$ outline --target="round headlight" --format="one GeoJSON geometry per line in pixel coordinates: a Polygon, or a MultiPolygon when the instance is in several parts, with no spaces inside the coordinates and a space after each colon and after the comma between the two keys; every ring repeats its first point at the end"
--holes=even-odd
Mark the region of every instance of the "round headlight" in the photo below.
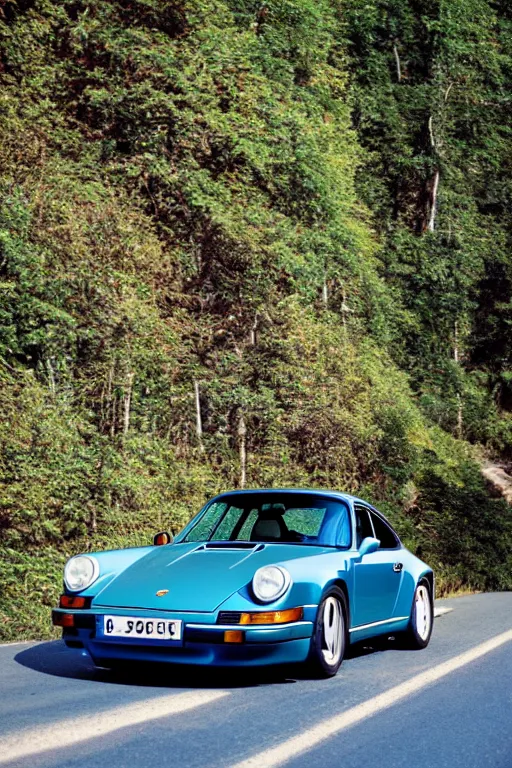
{"type": "Polygon", "coordinates": [[[254,594],[259,601],[264,602],[270,602],[276,600],[284,594],[288,588],[291,582],[291,577],[287,570],[279,566],[265,566],[257,570],[253,577],[252,586],[254,594]]]}
{"type": "Polygon", "coordinates": [[[88,587],[98,578],[99,572],[99,564],[93,556],[79,555],[68,560],[64,570],[64,580],[68,589],[72,591],[80,591],[88,587]]]}

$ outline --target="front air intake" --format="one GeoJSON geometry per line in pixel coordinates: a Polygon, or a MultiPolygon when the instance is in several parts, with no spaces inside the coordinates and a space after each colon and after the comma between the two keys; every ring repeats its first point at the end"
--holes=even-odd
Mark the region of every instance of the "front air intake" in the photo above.
{"type": "Polygon", "coordinates": [[[217,624],[239,624],[241,617],[241,612],[221,611],[218,616],[217,624]]]}

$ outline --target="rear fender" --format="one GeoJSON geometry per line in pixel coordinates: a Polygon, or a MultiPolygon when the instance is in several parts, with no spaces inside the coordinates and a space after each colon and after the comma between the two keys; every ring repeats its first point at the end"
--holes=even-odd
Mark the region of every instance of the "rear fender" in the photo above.
{"type": "Polygon", "coordinates": [[[431,593],[433,597],[434,577],[432,569],[407,550],[403,549],[401,555],[401,559],[403,563],[403,576],[395,607],[393,614],[395,616],[409,616],[411,612],[411,608],[416,587],[423,577],[427,579],[431,588],[431,593]]]}

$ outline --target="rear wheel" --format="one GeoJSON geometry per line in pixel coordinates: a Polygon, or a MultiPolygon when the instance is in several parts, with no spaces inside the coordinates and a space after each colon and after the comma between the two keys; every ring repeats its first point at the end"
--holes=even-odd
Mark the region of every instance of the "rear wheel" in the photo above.
{"type": "Polygon", "coordinates": [[[417,584],[414,594],[409,625],[404,637],[406,647],[412,649],[422,649],[428,646],[432,632],[433,626],[433,603],[431,591],[428,581],[422,580],[417,584]]]}
{"type": "Polygon", "coordinates": [[[338,587],[331,587],[323,596],[318,608],[317,617],[314,628],[308,661],[306,662],[309,673],[315,677],[326,678],[334,676],[337,672],[343,660],[347,643],[347,606],[344,594],[338,587]]]}

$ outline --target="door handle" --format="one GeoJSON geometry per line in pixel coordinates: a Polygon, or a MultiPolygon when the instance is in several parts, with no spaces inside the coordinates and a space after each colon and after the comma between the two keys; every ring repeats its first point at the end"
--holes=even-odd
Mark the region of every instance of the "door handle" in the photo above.
{"type": "Polygon", "coordinates": [[[393,571],[397,573],[401,572],[403,568],[403,564],[399,562],[395,562],[393,566],[393,571]]]}

